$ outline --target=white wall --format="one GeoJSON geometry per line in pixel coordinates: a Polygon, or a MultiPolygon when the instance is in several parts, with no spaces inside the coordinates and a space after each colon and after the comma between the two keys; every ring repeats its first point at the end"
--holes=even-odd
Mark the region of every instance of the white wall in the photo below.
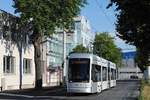
{"type": "MultiPolygon", "coordinates": [[[[0,40],[0,88],[1,86],[3,90],[19,89],[19,66],[20,62],[18,49],[16,46],[16,45],[10,43],[12,42],[7,42],[4,40],[0,40]],[[3,73],[3,58],[5,54],[5,56],[9,56],[11,55],[15,57],[15,64],[14,73],[12,74],[3,73]],[[12,53],[10,52],[11,50],[12,52],[12,53]]],[[[23,54],[23,59],[24,57],[27,58],[32,59],[32,63],[31,68],[32,74],[28,74],[28,75],[23,74],[22,80],[23,88],[34,87],[35,77],[35,71],[34,56],[34,50],[33,46],[28,47],[30,48],[26,48],[26,50],[23,54]]]]}
{"type": "Polygon", "coordinates": [[[32,87],[30,88],[34,87],[35,83],[35,69],[34,56],[34,47],[33,46],[29,46],[31,47],[26,49],[28,50],[25,50],[23,54],[23,58],[25,58],[32,59],[31,64],[31,74],[23,74],[22,80],[23,86],[21,87],[25,88],[29,88],[32,87]]]}
{"type": "Polygon", "coordinates": [[[123,68],[119,68],[118,71],[118,76],[119,74],[118,78],[119,80],[130,79],[131,79],[130,76],[135,75],[133,76],[138,76],[138,78],[143,78],[143,73],[141,73],[141,70],[137,67],[121,67],[123,68]]]}

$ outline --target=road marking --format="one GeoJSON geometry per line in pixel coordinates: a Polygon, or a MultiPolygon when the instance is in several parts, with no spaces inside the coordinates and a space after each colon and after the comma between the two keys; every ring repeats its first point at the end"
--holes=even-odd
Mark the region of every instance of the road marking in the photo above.
{"type": "Polygon", "coordinates": [[[15,97],[13,96],[17,97],[21,97],[30,98],[34,98],[34,96],[24,95],[15,94],[7,93],[0,93],[0,95],[5,96],[11,96],[15,97]]]}
{"type": "Polygon", "coordinates": [[[8,96],[17,97],[21,97],[31,99],[37,99],[35,98],[40,99],[49,99],[47,98],[56,99],[64,99],[68,98],[69,100],[74,99],[72,97],[62,96],[36,96],[22,95],[18,94],[4,93],[0,93],[1,96],[8,96]]]}
{"type": "Polygon", "coordinates": [[[31,98],[65,98],[67,97],[63,97],[59,96],[61,97],[55,96],[32,96],[19,94],[5,93],[0,93],[1,96],[7,96],[18,97],[31,98]]]}

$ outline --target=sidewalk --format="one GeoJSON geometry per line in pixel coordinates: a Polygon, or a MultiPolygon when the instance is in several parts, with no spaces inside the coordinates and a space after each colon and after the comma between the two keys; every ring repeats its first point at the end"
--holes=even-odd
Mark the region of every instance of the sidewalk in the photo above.
{"type": "Polygon", "coordinates": [[[36,90],[38,89],[29,89],[15,90],[4,91],[0,92],[0,94],[4,94],[2,95],[6,94],[13,95],[18,95],[33,96],[62,96],[66,95],[66,89],[64,87],[61,86],[57,87],[46,87],[45,89],[45,87],[41,89],[36,90]]]}

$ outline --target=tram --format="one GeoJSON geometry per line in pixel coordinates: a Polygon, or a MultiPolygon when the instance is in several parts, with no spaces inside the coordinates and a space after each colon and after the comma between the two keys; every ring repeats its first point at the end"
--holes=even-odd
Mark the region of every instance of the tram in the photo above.
{"type": "Polygon", "coordinates": [[[103,90],[116,86],[116,65],[113,63],[107,60],[92,54],[84,53],[74,53],[70,55],[68,61],[68,70],[67,75],[68,73],[67,80],[67,92],[70,93],[97,93],[102,91],[103,90]]]}

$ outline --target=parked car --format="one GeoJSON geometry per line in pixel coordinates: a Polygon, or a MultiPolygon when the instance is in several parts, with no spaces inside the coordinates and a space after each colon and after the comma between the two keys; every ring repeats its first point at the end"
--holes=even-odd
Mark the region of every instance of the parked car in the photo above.
{"type": "Polygon", "coordinates": [[[131,74],[130,79],[138,79],[138,76],[134,75],[132,75],[131,74]]]}

